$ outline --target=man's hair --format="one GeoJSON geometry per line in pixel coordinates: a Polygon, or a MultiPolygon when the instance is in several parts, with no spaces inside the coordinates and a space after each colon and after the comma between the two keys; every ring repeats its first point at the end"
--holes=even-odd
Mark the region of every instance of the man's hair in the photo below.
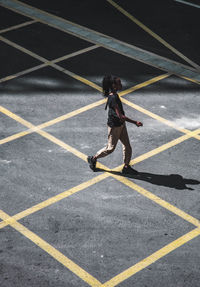
{"type": "Polygon", "coordinates": [[[107,75],[105,76],[104,77],[102,83],[103,92],[103,96],[106,97],[108,97],[109,93],[112,92],[113,88],[113,84],[116,83],[116,79],[119,78],[111,75],[107,75]]]}

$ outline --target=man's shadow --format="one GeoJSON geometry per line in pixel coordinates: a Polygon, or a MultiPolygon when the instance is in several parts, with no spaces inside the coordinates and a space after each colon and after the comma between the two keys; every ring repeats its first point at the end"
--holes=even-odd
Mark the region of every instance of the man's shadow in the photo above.
{"type": "Polygon", "coordinates": [[[180,190],[186,189],[189,190],[193,190],[195,189],[185,186],[187,185],[185,184],[194,185],[200,184],[200,181],[192,179],[187,179],[182,177],[181,175],[177,174],[164,175],[156,174],[142,172],[138,172],[134,170],[130,173],[129,174],[125,174],[120,172],[110,170],[110,171],[99,168],[96,168],[95,172],[108,172],[117,175],[129,178],[131,178],[139,180],[148,182],[152,184],[169,187],[170,188],[174,188],[180,190]]]}

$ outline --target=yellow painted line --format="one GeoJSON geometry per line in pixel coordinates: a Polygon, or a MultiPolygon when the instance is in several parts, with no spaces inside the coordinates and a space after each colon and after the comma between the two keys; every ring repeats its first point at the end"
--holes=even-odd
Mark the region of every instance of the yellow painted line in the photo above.
{"type": "Polygon", "coordinates": [[[123,96],[140,89],[149,85],[157,82],[166,78],[170,76],[172,74],[166,73],[164,74],[163,74],[159,76],[157,76],[153,78],[142,83],[136,85],[119,93],[120,96],[123,96]]]}
{"type": "MultiPolygon", "coordinates": [[[[147,115],[173,128],[183,133],[189,133],[192,131],[182,128],[181,128],[176,125],[171,121],[167,120],[164,118],[149,111],[125,99],[121,99],[123,103],[124,103],[129,106],[147,115]]],[[[194,137],[199,140],[200,140],[200,136],[199,135],[195,135],[194,137]]]]}
{"type": "Polygon", "coordinates": [[[40,130],[36,132],[49,140],[54,143],[70,152],[81,159],[87,162],[87,155],[86,155],[82,153],[76,149],[70,146],[64,142],[60,140],[46,132],[42,130],[40,130]]]}
{"type": "MultiPolygon", "coordinates": [[[[59,117],[44,123],[36,127],[39,129],[42,129],[55,124],[62,121],[77,115],[81,113],[89,110],[100,105],[105,104],[107,99],[103,98],[103,99],[78,109],[59,117]]],[[[119,93],[120,97],[124,96],[134,91],[142,88],[159,81],[169,76],[169,74],[163,74],[165,75],[158,76],[139,84],[130,88],[119,93]]],[[[102,92],[102,88],[96,85],[95,84],[94,88],[102,92]]]]}
{"type": "MultiPolygon", "coordinates": [[[[135,158],[130,161],[130,165],[134,165],[135,164],[143,161],[166,150],[181,143],[190,138],[195,136],[200,133],[200,129],[198,129],[196,130],[191,132],[187,134],[177,138],[167,143],[152,150],[139,156],[135,158]]],[[[124,164],[122,164],[112,170],[113,171],[119,171],[122,169],[123,165],[124,164]]]]}
{"type": "MultiPolygon", "coordinates": [[[[42,209],[47,207],[53,204],[58,202],[63,199],[67,198],[67,197],[72,195],[89,187],[103,180],[109,176],[109,174],[105,173],[102,174],[97,176],[87,181],[82,183],[63,192],[46,200],[27,209],[13,216],[13,217],[15,220],[19,220],[42,209]]],[[[3,222],[0,222],[0,230],[9,224],[5,221],[1,221],[3,222]]]]}
{"type": "Polygon", "coordinates": [[[9,117],[13,119],[18,122],[19,122],[23,125],[31,129],[33,129],[36,127],[29,122],[23,119],[17,115],[13,113],[7,109],[2,106],[0,106],[0,112],[4,113],[5,114],[9,117]]]}
{"type": "Polygon", "coordinates": [[[182,78],[188,81],[190,81],[199,85],[200,85],[200,82],[194,79],[188,78],[189,77],[179,76],[182,78]]]}
{"type": "Polygon", "coordinates": [[[198,134],[200,130],[199,129],[195,131],[182,136],[163,145],[159,147],[154,149],[154,150],[148,152],[132,160],[131,160],[130,164],[132,165],[145,160],[149,158],[170,148],[185,141],[186,140],[198,134]]]}
{"type": "MultiPolygon", "coordinates": [[[[23,217],[33,213],[62,199],[72,194],[85,188],[110,176],[113,174],[109,172],[110,170],[98,161],[97,166],[98,168],[102,168],[102,169],[107,172],[102,175],[98,176],[91,180],[78,186],[66,191],[39,204],[17,214],[15,219],[20,219],[23,217]]],[[[136,158],[131,161],[131,165],[144,160],[161,152],[186,140],[194,135],[198,133],[200,133],[200,129],[199,129],[188,134],[180,137],[164,145],[144,154],[136,158]]],[[[56,144],[57,144],[63,148],[66,149],[85,161],[87,160],[87,156],[75,149],[54,137],[47,133],[43,131],[39,131],[41,135],[45,137],[56,144]]],[[[112,170],[114,171],[119,171],[121,170],[123,165],[119,166],[112,170]]],[[[4,222],[0,222],[0,228],[2,228],[6,226],[4,222]]],[[[121,177],[118,178],[121,180],[121,177]]]]}
{"type": "Polygon", "coordinates": [[[27,74],[45,67],[50,65],[70,58],[87,52],[91,50],[95,49],[99,47],[98,45],[94,45],[88,48],[82,49],[76,52],[69,54],[68,54],[64,56],[53,60],[48,62],[48,60],[46,63],[38,65],[32,68],[27,69],[23,71],[16,73],[12,75],[10,75],[0,79],[0,83],[8,81],[23,75],[27,74]]]}
{"type": "Polygon", "coordinates": [[[3,33],[10,31],[15,30],[19,28],[27,26],[37,22],[36,20],[30,20],[32,21],[28,21],[21,24],[15,25],[5,29],[0,30],[0,34],[3,33]]]}
{"type": "Polygon", "coordinates": [[[87,161],[87,156],[74,148],[68,145],[62,141],[58,139],[53,136],[42,130],[38,130],[38,128],[27,121],[23,119],[15,114],[6,109],[1,106],[0,107],[0,111],[27,127],[31,129],[44,137],[58,145],[74,154],[85,161],[87,161]]]}
{"type": "MultiPolygon", "coordinates": [[[[90,33],[91,32],[96,32],[94,33],[100,36],[104,36],[110,39],[112,39],[116,42],[125,44],[130,47],[131,46],[135,48],[133,49],[137,49],[137,47],[131,45],[108,36],[98,32],[79,25],[75,23],[71,22],[67,20],[54,15],[46,12],[47,11],[40,10],[32,6],[23,3],[23,6],[27,7],[29,9],[33,9],[39,13],[41,13],[44,15],[50,16],[50,17],[55,19],[56,20],[65,22],[79,28],[82,28],[90,33]]],[[[77,33],[72,33],[74,32],[67,31],[61,27],[56,26],[53,24],[32,15],[28,17],[31,18],[37,21],[52,27],[69,34],[73,35],[78,38],[86,40],[91,43],[99,45],[98,43],[86,37],[78,35],[77,33]]],[[[101,46],[107,49],[112,50],[116,53],[126,56],[127,56],[127,54],[116,50],[111,48],[112,47],[107,47],[107,45],[103,45],[103,43],[102,42],[100,46],[101,46]]],[[[13,11],[21,14],[25,16],[27,16],[21,9],[19,12],[19,10],[13,7],[9,6],[9,9],[13,11]]],[[[18,3],[22,4],[22,2],[14,0],[12,1],[18,3]]],[[[1,3],[1,5],[7,8],[8,8],[5,4],[1,3]]],[[[152,54],[147,51],[144,51],[148,54],[152,54]]],[[[180,77],[180,75],[176,75],[179,77],[180,77]]],[[[176,62],[176,64],[180,64],[178,63],[176,62]]],[[[155,67],[159,68],[156,66],[155,66],[155,67]]]]}
{"type": "MultiPolygon", "coordinates": [[[[42,57],[41,57],[34,53],[0,36],[0,40],[2,38],[4,42],[5,42],[14,47],[45,63],[66,74],[74,78],[79,81],[83,82],[84,84],[88,85],[97,90],[101,92],[102,92],[102,88],[97,85],[94,83],[82,77],[77,75],[72,72],[65,69],[50,61],[48,61],[42,57]]],[[[184,130],[177,127],[173,124],[166,120],[140,107],[135,105],[132,103],[128,101],[123,99],[123,101],[127,103],[128,105],[136,108],[142,112],[144,112],[152,117],[153,117],[177,129],[187,134],[188,130],[182,131],[184,130]]],[[[120,96],[127,94],[131,92],[136,89],[138,89],[163,79],[169,76],[168,72],[167,74],[162,75],[154,78],[134,87],[126,90],[120,93],[120,96]]],[[[199,135],[197,138],[200,139],[199,135]]]]}
{"type": "Polygon", "coordinates": [[[0,40],[17,49],[42,62],[47,65],[51,66],[57,70],[58,70],[72,77],[77,80],[82,82],[87,85],[92,87],[101,92],[102,92],[102,90],[99,86],[92,82],[74,73],[63,68],[56,64],[51,61],[48,61],[48,60],[44,58],[17,44],[1,36],[0,35],[0,40]]]}
{"type": "MultiPolygon", "coordinates": [[[[105,98],[101,100],[96,102],[71,112],[59,117],[44,123],[37,126],[34,127],[36,128],[32,128],[23,132],[20,132],[13,135],[0,140],[0,145],[11,141],[17,139],[26,135],[34,132],[37,130],[43,129],[45,128],[53,125],[60,122],[77,115],[81,113],[89,110],[102,104],[106,102],[105,98]]],[[[2,108],[0,105],[0,111],[8,116],[9,116],[14,119],[11,114],[8,115],[7,111],[5,108],[1,109],[2,108]]]]}
{"type": "Polygon", "coordinates": [[[193,230],[180,237],[162,248],[151,255],[147,257],[121,273],[114,277],[110,280],[103,284],[102,287],[112,287],[116,286],[125,280],[129,278],[138,272],[142,270],[153,263],[170,253],[188,242],[197,237],[200,235],[200,229],[198,228],[197,228],[193,230]]]}
{"type": "Polygon", "coordinates": [[[69,151],[78,157],[85,161],[87,161],[87,156],[76,149],[70,146],[64,142],[60,140],[46,132],[42,130],[38,130],[38,127],[33,125],[27,121],[25,120],[1,106],[0,107],[0,112],[1,112],[25,126],[31,129],[47,139],[61,147],[69,151]]]}
{"type": "Polygon", "coordinates": [[[81,54],[86,53],[92,50],[99,48],[99,45],[93,45],[87,48],[82,49],[67,55],[61,57],[51,61],[52,63],[56,63],[62,61],[76,56],[81,54]]]}
{"type": "Polygon", "coordinates": [[[149,34],[154,38],[161,43],[170,50],[181,58],[188,63],[194,67],[195,69],[200,70],[200,66],[199,65],[195,63],[171,45],[168,43],[158,35],[155,33],[140,21],[116,3],[115,2],[111,0],[107,0],[107,2],[108,2],[119,11],[128,18],[132,21],[149,34]]]}
{"type": "Polygon", "coordinates": [[[40,69],[47,66],[49,64],[45,63],[47,64],[41,64],[36,66],[32,68],[27,69],[11,75],[5,77],[0,79],[0,83],[4,82],[9,81],[18,77],[24,75],[28,74],[32,72],[40,69]]]}
{"type": "Polygon", "coordinates": [[[189,131],[190,130],[180,128],[177,126],[171,121],[165,119],[160,116],[153,113],[148,110],[147,111],[144,107],[143,109],[142,107],[137,105],[132,102],[129,101],[125,99],[121,99],[123,103],[124,103],[129,106],[155,119],[169,126],[174,128],[183,133],[188,133],[189,131]]]}
{"type": "Polygon", "coordinates": [[[33,132],[32,130],[27,130],[25,131],[24,131],[17,133],[13,135],[0,140],[0,145],[1,145],[14,140],[20,138],[33,132]]]}
{"type": "Polygon", "coordinates": [[[125,177],[117,175],[111,173],[110,175],[114,178],[121,182],[130,188],[136,191],[141,194],[145,197],[158,204],[159,205],[175,214],[199,228],[200,228],[200,221],[190,215],[178,208],[167,202],[154,194],[139,186],[133,182],[129,180],[125,177]]]}
{"type": "Polygon", "coordinates": [[[4,37],[0,36],[0,40],[9,45],[25,53],[42,62],[47,63],[48,61],[44,58],[38,55],[23,47],[11,41],[4,37]]]}
{"type": "MultiPolygon", "coordinates": [[[[85,161],[87,161],[87,156],[79,151],[60,140],[46,132],[42,130],[39,130],[37,126],[35,126],[24,120],[20,117],[16,115],[8,110],[0,106],[0,111],[12,118],[36,132],[48,139],[56,144],[69,151],[85,161]]],[[[169,142],[140,156],[132,160],[131,160],[130,164],[132,165],[142,161],[172,147],[186,140],[199,134],[200,133],[200,129],[197,129],[197,130],[189,132],[188,133],[169,142]]],[[[120,165],[120,166],[114,169],[114,171],[117,171],[121,169],[122,165],[120,165]]]]}
{"type": "Polygon", "coordinates": [[[64,255],[59,251],[37,235],[11,217],[1,210],[0,211],[0,215],[1,219],[5,221],[16,230],[27,238],[59,262],[76,275],[88,284],[93,287],[98,287],[102,285],[99,281],[79,266],[71,260],[64,255]]]}
{"type": "MultiPolygon", "coordinates": [[[[81,113],[89,110],[100,105],[105,104],[106,100],[106,99],[103,98],[103,99],[73,111],[49,121],[39,125],[40,126],[36,126],[37,130],[42,129],[60,122],[77,115],[81,113]]],[[[163,79],[169,76],[169,74],[163,74],[165,75],[158,76],[132,87],[119,93],[120,97],[127,95],[129,93],[147,86],[163,79]]],[[[20,133],[7,138],[3,139],[0,143],[1,144],[5,143],[20,137],[24,135],[20,132],[20,133]]],[[[43,66],[45,66],[48,64],[43,64],[37,67],[43,66]]],[[[4,107],[5,115],[7,110],[4,107]]],[[[98,91],[99,90],[102,88],[98,87],[98,91]]],[[[30,131],[27,133],[31,133],[32,132],[30,131]]],[[[95,86],[93,87],[96,89],[97,89],[95,86]]],[[[35,131],[33,130],[32,130],[33,133],[35,131]]],[[[3,112],[3,110],[0,111],[3,112]]],[[[1,83],[1,79],[0,81],[1,83]]]]}
{"type": "Polygon", "coordinates": [[[179,144],[192,137],[199,134],[200,130],[200,129],[193,131],[174,140],[170,141],[170,142],[163,145],[155,149],[140,156],[139,156],[135,159],[131,160],[130,164],[132,165],[145,160],[146,159],[164,151],[178,144],[179,144]]]}
{"type": "Polygon", "coordinates": [[[99,87],[99,86],[92,82],[72,72],[61,67],[56,64],[49,63],[49,65],[62,72],[68,75],[69,76],[70,76],[79,81],[80,81],[85,84],[92,87],[93,88],[101,92],[102,92],[102,88],[99,87]]]}
{"type": "MultiPolygon", "coordinates": [[[[37,132],[36,127],[33,126],[33,125],[28,122],[24,121],[24,120],[8,111],[9,116],[10,116],[14,118],[20,122],[26,125],[29,125],[35,129],[37,133],[58,145],[74,154],[76,156],[80,158],[85,161],[87,161],[87,156],[76,149],[70,146],[62,141],[58,139],[46,132],[42,130],[38,130],[37,132]]],[[[173,146],[180,143],[189,138],[199,133],[200,129],[197,130],[189,133],[170,142],[147,153],[142,155],[136,159],[132,160],[131,163],[132,164],[146,159],[173,146]]],[[[98,163],[100,167],[105,168],[101,163],[98,163]]],[[[117,170],[121,167],[117,167],[117,168],[113,170],[117,170]]],[[[110,174],[112,176],[116,176],[111,173],[110,174]]],[[[120,182],[121,181],[121,177],[119,177],[120,182]]],[[[125,180],[124,178],[124,182],[128,182],[125,180]]],[[[130,184],[132,183],[128,181],[130,184]]]]}
{"type": "MultiPolygon", "coordinates": [[[[96,183],[110,176],[112,176],[111,170],[104,166],[104,165],[99,162],[97,162],[97,168],[102,168],[103,171],[105,171],[104,173],[98,176],[97,176],[90,180],[70,189],[65,191],[64,192],[46,200],[32,207],[13,216],[16,220],[22,219],[22,218],[40,210],[71,195],[96,183]]],[[[131,165],[142,161],[155,155],[175,145],[188,139],[190,137],[187,135],[182,136],[182,137],[172,141],[164,145],[144,154],[136,158],[131,161],[131,165]]],[[[113,171],[120,171],[124,165],[120,165],[112,170],[113,171]]],[[[5,222],[1,222],[0,225],[0,229],[6,226],[5,222]]],[[[200,129],[196,131],[194,132],[199,134],[200,130],[200,129]]],[[[86,156],[84,156],[84,161],[86,158],[86,156]]],[[[120,182],[121,181],[121,177],[119,177],[120,182]]],[[[61,144],[62,146],[62,141],[61,144]]]]}
{"type": "Polygon", "coordinates": [[[64,115],[49,121],[42,124],[37,127],[40,129],[42,129],[53,125],[57,123],[65,120],[75,116],[79,114],[89,110],[105,103],[106,101],[106,99],[103,99],[88,105],[81,108],[68,113],[64,115]]]}

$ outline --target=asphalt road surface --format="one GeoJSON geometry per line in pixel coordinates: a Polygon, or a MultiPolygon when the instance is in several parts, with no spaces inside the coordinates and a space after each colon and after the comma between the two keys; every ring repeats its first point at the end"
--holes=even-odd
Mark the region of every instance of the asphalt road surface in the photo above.
{"type": "Polygon", "coordinates": [[[0,0],[0,166],[1,185],[0,202],[0,287],[114,287],[200,287],[200,150],[199,146],[200,134],[199,94],[200,88],[200,57],[199,50],[200,2],[196,0],[168,0],[164,1],[126,0],[83,0],[35,1],[0,0]],[[133,151],[131,165],[138,173],[124,175],[121,171],[123,166],[122,147],[120,141],[113,154],[99,160],[94,173],[87,164],[87,156],[92,155],[107,144],[107,112],[104,108],[106,100],[102,95],[101,83],[105,74],[112,74],[121,78],[123,89],[119,92],[127,117],[143,122],[143,128],[127,123],[128,134],[133,151]]]}

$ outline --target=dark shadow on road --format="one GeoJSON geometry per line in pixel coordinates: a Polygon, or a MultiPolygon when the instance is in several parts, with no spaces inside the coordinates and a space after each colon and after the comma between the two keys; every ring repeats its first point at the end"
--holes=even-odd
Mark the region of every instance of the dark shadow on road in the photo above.
{"type": "Polygon", "coordinates": [[[117,175],[125,177],[139,180],[148,182],[155,185],[165,186],[171,188],[173,188],[181,190],[185,189],[189,190],[193,190],[195,189],[186,186],[187,184],[191,185],[195,185],[200,184],[200,181],[193,179],[187,179],[178,174],[163,175],[159,174],[155,174],[143,172],[137,172],[133,170],[133,174],[124,174],[120,172],[114,171],[110,171],[99,168],[98,169],[97,167],[96,172],[108,172],[117,175]]]}

